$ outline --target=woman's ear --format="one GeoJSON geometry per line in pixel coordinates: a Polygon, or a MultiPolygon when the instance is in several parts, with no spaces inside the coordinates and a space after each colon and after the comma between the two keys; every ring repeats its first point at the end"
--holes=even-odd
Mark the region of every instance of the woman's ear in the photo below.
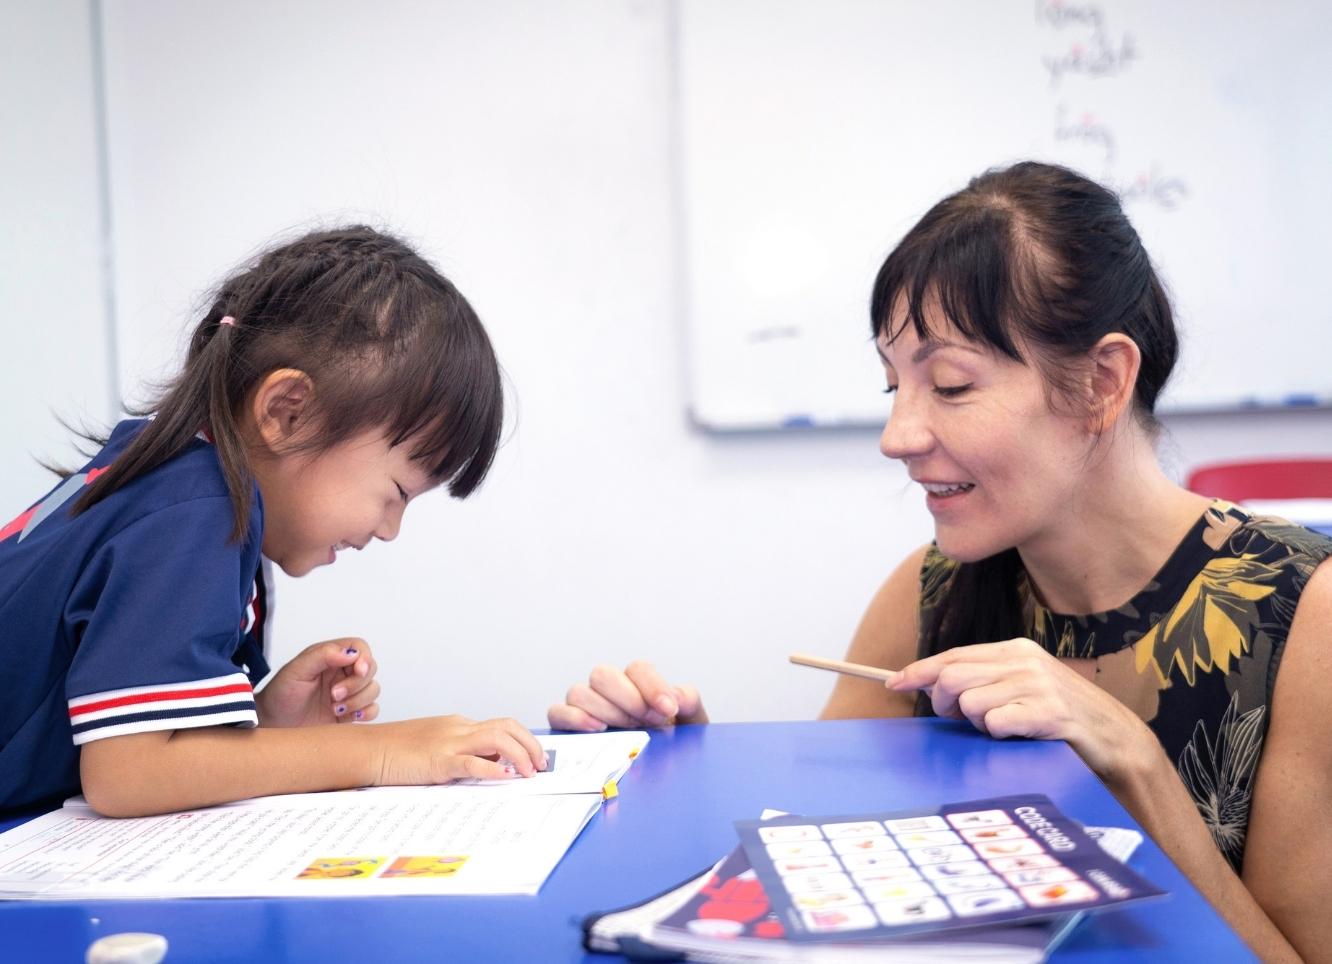
{"type": "Polygon", "coordinates": [[[309,375],[297,369],[283,368],[267,374],[253,394],[250,408],[256,435],[259,441],[271,454],[280,455],[290,450],[308,425],[311,416],[314,385],[309,375]]]}
{"type": "Polygon", "coordinates": [[[1091,431],[1099,435],[1108,431],[1118,424],[1125,413],[1131,410],[1141,359],[1140,349],[1130,337],[1121,333],[1112,333],[1105,336],[1092,347],[1089,357],[1092,364],[1091,379],[1091,431]]]}

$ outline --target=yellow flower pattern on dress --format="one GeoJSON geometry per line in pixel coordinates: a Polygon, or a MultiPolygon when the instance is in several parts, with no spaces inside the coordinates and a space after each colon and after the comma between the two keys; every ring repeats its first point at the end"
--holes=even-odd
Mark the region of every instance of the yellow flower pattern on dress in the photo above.
{"type": "MultiPolygon", "coordinates": [[[[1253,785],[1266,733],[1276,672],[1301,593],[1318,564],[1332,556],[1332,539],[1277,518],[1253,516],[1229,502],[1215,500],[1149,583],[1126,604],[1110,612],[1085,615],[1055,614],[1041,605],[1023,573],[1016,586],[1030,638],[1059,658],[1093,659],[1124,683],[1138,675],[1143,683],[1131,691],[1141,713],[1173,761],[1219,849],[1237,871],[1241,870],[1253,785]],[[1132,655],[1132,671],[1119,659],[1132,655]],[[1114,666],[1100,662],[1114,657],[1114,666]]],[[[930,548],[921,570],[920,655],[930,655],[925,630],[949,604],[949,590],[960,565],[930,548]]],[[[918,712],[928,711],[928,701],[918,704],[918,712]]]]}
{"type": "Polygon", "coordinates": [[[1167,618],[1159,621],[1134,645],[1137,670],[1142,673],[1149,666],[1154,669],[1163,685],[1168,684],[1172,667],[1178,667],[1187,685],[1194,686],[1195,670],[1210,672],[1214,667],[1229,674],[1232,663],[1247,653],[1250,638],[1263,621],[1256,604],[1275,592],[1282,568],[1258,561],[1254,556],[1245,555],[1238,558],[1214,558],[1190,583],[1184,595],[1167,618]]]}

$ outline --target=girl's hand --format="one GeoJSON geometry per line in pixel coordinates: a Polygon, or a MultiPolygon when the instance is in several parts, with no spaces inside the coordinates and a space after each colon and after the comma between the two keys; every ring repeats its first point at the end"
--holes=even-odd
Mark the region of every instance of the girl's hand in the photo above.
{"type": "Polygon", "coordinates": [[[369,722],[377,717],[380,685],[375,679],[377,664],[367,643],[360,638],[343,638],[310,645],[280,669],[256,697],[261,725],[283,727],[313,725],[337,722],[369,722]]]}
{"type": "Polygon", "coordinates": [[[629,728],[666,726],[678,723],[707,723],[708,718],[697,689],[692,686],[673,686],[666,684],[652,664],[636,660],[622,671],[604,664],[593,669],[587,684],[576,684],[568,692],[564,703],[551,706],[548,711],[548,722],[552,729],[583,731],[601,731],[611,727],[629,728]]]}
{"type": "Polygon", "coordinates": [[[386,737],[376,785],[418,785],[437,784],[465,778],[505,779],[517,776],[529,777],[545,767],[545,751],[530,731],[512,719],[495,719],[478,722],[459,716],[425,718],[385,724],[375,728],[386,737]]]}
{"type": "Polygon", "coordinates": [[[1064,664],[1029,639],[1021,638],[1003,642],[958,647],[907,665],[886,687],[897,692],[928,690],[934,710],[940,717],[969,720],[976,728],[997,738],[1013,736],[1066,740],[1094,772],[1110,783],[1127,773],[1146,744],[1138,740],[1146,736],[1154,749],[1158,743],[1140,719],[1111,695],[1064,664]]]}

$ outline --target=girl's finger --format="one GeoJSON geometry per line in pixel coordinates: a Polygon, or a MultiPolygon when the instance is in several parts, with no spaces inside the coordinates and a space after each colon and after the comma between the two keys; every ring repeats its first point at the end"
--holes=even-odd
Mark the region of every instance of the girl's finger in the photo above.
{"type": "Polygon", "coordinates": [[[375,718],[378,714],[378,704],[372,702],[363,706],[355,707],[344,704],[339,704],[333,708],[336,723],[348,723],[367,722],[375,718]]]}
{"type": "Polygon", "coordinates": [[[512,779],[516,774],[499,762],[484,759],[478,756],[467,754],[461,754],[453,758],[449,767],[450,773],[450,779],[465,778],[473,778],[490,780],[501,779],[512,779]]]}
{"type": "Polygon", "coordinates": [[[358,695],[371,691],[371,699],[375,698],[381,690],[379,682],[372,677],[358,677],[352,676],[338,681],[330,688],[330,695],[334,703],[351,703],[356,702],[358,695]]]}
{"type": "Polygon", "coordinates": [[[379,682],[372,681],[366,686],[357,691],[335,705],[335,714],[341,718],[351,716],[358,710],[362,710],[376,701],[380,691],[379,682]]]}
{"type": "Polygon", "coordinates": [[[488,744],[493,748],[491,752],[497,753],[501,761],[507,763],[509,767],[523,777],[531,777],[535,772],[535,766],[529,754],[516,737],[503,725],[503,721],[493,721],[484,725],[490,729],[488,744]]]}
{"type": "Polygon", "coordinates": [[[505,728],[524,749],[535,770],[541,770],[545,768],[546,753],[545,749],[533,734],[515,719],[506,718],[500,721],[505,728]]]}

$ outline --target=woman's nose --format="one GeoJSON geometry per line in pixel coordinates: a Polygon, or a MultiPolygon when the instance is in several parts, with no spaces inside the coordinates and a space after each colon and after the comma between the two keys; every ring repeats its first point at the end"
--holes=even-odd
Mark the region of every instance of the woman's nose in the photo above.
{"type": "Polygon", "coordinates": [[[893,397],[892,410],[881,435],[880,450],[888,458],[902,460],[925,454],[933,447],[934,438],[923,414],[915,404],[899,390],[893,397]]]}

